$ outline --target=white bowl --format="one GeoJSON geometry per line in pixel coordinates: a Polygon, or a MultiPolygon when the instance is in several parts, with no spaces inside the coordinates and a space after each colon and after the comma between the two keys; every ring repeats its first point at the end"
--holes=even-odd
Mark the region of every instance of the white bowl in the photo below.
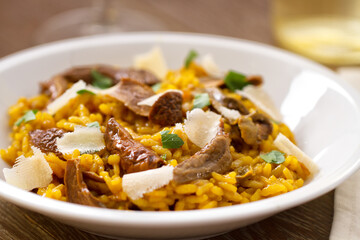
{"type": "MultiPolygon", "coordinates": [[[[354,90],[343,82],[334,74],[326,68],[305,59],[275,48],[242,40],[203,35],[172,33],[132,33],[125,34],[91,37],[59,42],[29,49],[0,60],[0,102],[1,131],[0,146],[5,148],[9,143],[7,117],[7,108],[21,96],[32,96],[38,92],[40,82],[71,66],[84,64],[105,63],[129,66],[132,62],[132,56],[147,51],[155,45],[159,45],[163,50],[170,67],[177,68],[181,66],[186,55],[190,49],[195,49],[201,54],[211,53],[222,70],[234,69],[247,74],[260,74],[264,77],[266,89],[282,112],[285,121],[295,133],[299,146],[319,165],[320,173],[303,187],[295,191],[271,198],[251,203],[214,209],[177,212],[155,212],[121,211],[88,207],[47,199],[14,187],[0,180],[0,196],[10,202],[88,231],[99,234],[123,237],[140,238],[178,238],[208,236],[232,230],[255,222],[287,209],[309,201],[333,189],[360,167],[360,119],[359,98],[354,90]]],[[[6,164],[1,162],[0,167],[5,168],[6,164]]]]}

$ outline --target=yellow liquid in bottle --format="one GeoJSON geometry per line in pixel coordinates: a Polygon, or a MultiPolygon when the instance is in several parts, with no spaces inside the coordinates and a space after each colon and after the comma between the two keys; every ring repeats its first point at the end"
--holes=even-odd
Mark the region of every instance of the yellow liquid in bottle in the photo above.
{"type": "Polygon", "coordinates": [[[273,5],[273,18],[274,36],[278,43],[283,47],[327,65],[353,65],[360,64],[360,0],[274,0],[273,5]]]}

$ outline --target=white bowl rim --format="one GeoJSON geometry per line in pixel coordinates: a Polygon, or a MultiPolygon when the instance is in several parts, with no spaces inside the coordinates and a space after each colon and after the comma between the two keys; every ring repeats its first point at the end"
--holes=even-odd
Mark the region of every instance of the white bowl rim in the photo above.
{"type": "MultiPolygon", "coordinates": [[[[220,222],[231,222],[252,217],[269,215],[304,203],[314,199],[332,190],[357,170],[360,166],[360,148],[350,158],[356,158],[358,162],[332,179],[321,179],[312,185],[319,191],[313,192],[308,192],[306,186],[291,192],[278,196],[250,203],[211,209],[173,212],[118,211],[110,209],[95,208],[68,203],[46,198],[22,190],[12,186],[0,179],[0,197],[19,206],[44,214],[56,216],[61,219],[69,219],[97,223],[101,225],[118,225],[127,226],[140,225],[146,227],[158,226],[162,224],[168,226],[190,226],[203,225],[220,222]]],[[[355,90],[343,81],[337,81],[338,77],[328,69],[321,65],[299,56],[275,47],[242,39],[204,34],[173,32],[132,32],[134,33],[100,35],[60,41],[26,49],[0,59],[0,72],[23,61],[51,52],[53,53],[68,48],[76,48],[82,45],[91,46],[101,45],[107,42],[122,41],[137,41],[142,42],[146,39],[155,39],[161,37],[173,41],[210,41],[214,44],[237,46],[260,49],[264,54],[271,54],[279,58],[285,58],[292,63],[306,67],[308,66],[321,72],[331,76],[331,80],[335,81],[346,90],[353,99],[354,103],[359,108],[360,99],[355,90]]]]}

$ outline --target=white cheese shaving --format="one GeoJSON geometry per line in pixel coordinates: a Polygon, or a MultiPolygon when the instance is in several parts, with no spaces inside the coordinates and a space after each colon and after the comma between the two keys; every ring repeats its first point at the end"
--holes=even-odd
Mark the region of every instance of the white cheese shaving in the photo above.
{"type": "Polygon", "coordinates": [[[205,54],[200,60],[200,64],[208,74],[214,77],[220,77],[222,76],[221,72],[219,68],[215,62],[214,59],[211,54],[205,54]]]}
{"type": "Polygon", "coordinates": [[[226,118],[231,122],[236,122],[241,116],[240,112],[238,110],[230,109],[226,107],[222,106],[218,106],[220,107],[217,109],[220,113],[220,114],[226,118]]]}
{"type": "Polygon", "coordinates": [[[171,89],[170,90],[166,90],[166,91],[152,96],[141,101],[136,104],[139,105],[146,105],[151,107],[161,96],[168,92],[177,92],[183,94],[183,92],[179,90],[175,90],[171,89]]]}
{"type": "Polygon", "coordinates": [[[162,187],[169,183],[173,178],[173,173],[174,167],[170,166],[163,166],[163,167],[155,169],[148,170],[140,172],[132,173],[123,175],[122,182],[123,191],[132,199],[135,200],[143,197],[143,194],[147,193],[162,187]]]}
{"type": "Polygon", "coordinates": [[[302,163],[307,167],[310,172],[311,176],[313,176],[319,171],[318,167],[314,161],[308,156],[299,148],[294,144],[285,136],[283,134],[279,133],[274,142],[274,145],[281,151],[289,155],[295,156],[298,160],[298,161],[302,163]]]}
{"type": "Polygon", "coordinates": [[[48,113],[52,115],[62,108],[68,103],[70,99],[74,98],[78,95],[77,93],[79,90],[86,89],[86,83],[83,81],[81,80],[76,83],[70,88],[66,90],[63,94],[48,105],[47,108],[48,113]]]}
{"type": "Polygon", "coordinates": [[[220,123],[221,116],[215,113],[210,111],[205,112],[201,109],[197,108],[187,113],[187,118],[184,122],[184,128],[185,132],[191,141],[198,146],[202,148],[213,139],[216,135],[218,131],[220,123]]]}
{"type": "Polygon", "coordinates": [[[156,75],[158,78],[163,79],[167,73],[168,69],[166,62],[161,49],[158,47],[153,47],[149,52],[135,56],[134,59],[134,67],[140,69],[148,70],[149,71],[156,75]]]}
{"type": "Polygon", "coordinates": [[[264,91],[262,87],[255,86],[251,85],[247,85],[249,86],[244,87],[242,91],[236,89],[236,93],[247,98],[251,101],[259,108],[270,116],[273,120],[280,121],[281,121],[282,117],[269,95],[264,91]]]}
{"type": "Polygon", "coordinates": [[[179,130],[183,131],[183,124],[181,123],[176,123],[174,129],[175,130],[179,130]]]}
{"type": "Polygon", "coordinates": [[[101,132],[99,128],[93,127],[88,127],[76,126],[74,132],[65,133],[62,137],[56,140],[57,147],[60,152],[64,154],[71,153],[77,148],[81,153],[93,153],[102,150],[105,146],[103,133],[101,132]]]}
{"type": "Polygon", "coordinates": [[[32,148],[34,155],[27,158],[23,156],[18,157],[14,165],[11,169],[5,168],[3,170],[4,175],[6,182],[10,184],[18,187],[25,190],[29,191],[35,188],[46,187],[52,180],[52,170],[49,165],[40,149],[33,147],[32,148]]]}

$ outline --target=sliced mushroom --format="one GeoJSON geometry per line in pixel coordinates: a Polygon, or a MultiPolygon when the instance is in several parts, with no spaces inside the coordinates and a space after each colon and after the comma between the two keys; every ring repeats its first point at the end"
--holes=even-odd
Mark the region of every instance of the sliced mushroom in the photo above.
{"type": "Polygon", "coordinates": [[[66,90],[68,86],[68,83],[66,79],[61,76],[56,76],[46,82],[41,83],[41,93],[43,93],[49,96],[51,100],[54,100],[63,94],[66,90]]]}
{"type": "Polygon", "coordinates": [[[76,67],[70,69],[66,71],[63,75],[68,81],[72,82],[76,82],[82,80],[90,84],[92,83],[93,79],[91,73],[92,70],[94,69],[103,75],[108,77],[113,80],[113,86],[119,82],[123,79],[128,79],[129,78],[140,83],[148,85],[152,85],[157,83],[161,81],[155,76],[155,75],[148,71],[144,70],[138,70],[131,68],[117,68],[113,66],[109,65],[92,65],[88,66],[84,66],[76,67]]]}
{"type": "Polygon", "coordinates": [[[103,177],[100,176],[93,172],[89,171],[83,171],[83,175],[85,179],[86,178],[96,181],[96,182],[105,183],[105,179],[104,181],[103,177]]]}
{"type": "Polygon", "coordinates": [[[119,79],[129,78],[139,82],[150,86],[160,82],[160,81],[155,75],[148,71],[144,70],[138,70],[131,68],[123,68],[125,69],[120,69],[116,72],[115,76],[118,80],[119,79]]]}
{"type": "Polygon", "coordinates": [[[206,77],[202,77],[199,79],[202,84],[203,84],[205,88],[212,88],[221,87],[225,85],[225,83],[223,79],[215,78],[208,76],[204,76],[206,77]]]}
{"type": "Polygon", "coordinates": [[[105,207],[102,203],[92,195],[88,188],[83,179],[83,175],[79,165],[79,160],[67,160],[67,163],[65,172],[64,181],[67,197],[67,201],[73,203],[90,206],[99,207],[105,207]]]}
{"type": "Polygon", "coordinates": [[[253,121],[258,127],[258,135],[259,139],[264,140],[268,139],[268,136],[272,133],[273,127],[272,123],[270,121],[265,115],[258,113],[254,113],[251,117],[253,121]]]}
{"type": "Polygon", "coordinates": [[[238,126],[239,125],[231,125],[231,127],[229,135],[231,140],[231,144],[235,149],[236,151],[241,152],[243,148],[246,144],[242,138],[241,135],[240,130],[238,126]]]}
{"type": "Polygon", "coordinates": [[[268,118],[263,115],[263,114],[255,112],[249,115],[243,117],[239,119],[238,125],[240,130],[242,139],[244,140],[246,144],[252,145],[256,145],[260,144],[262,140],[266,140],[268,137],[272,132],[272,125],[268,118]]]}
{"type": "Polygon", "coordinates": [[[115,85],[116,84],[121,80],[115,77],[118,70],[114,67],[109,65],[90,65],[88,66],[80,66],[71,68],[63,73],[62,76],[70,82],[76,82],[80,80],[82,80],[88,84],[90,84],[94,81],[91,73],[93,69],[97,71],[103,75],[112,79],[113,83],[111,84],[115,85]]]}
{"type": "Polygon", "coordinates": [[[262,77],[259,75],[248,75],[250,76],[246,76],[246,81],[250,84],[255,86],[259,86],[262,85],[263,81],[262,77]]]}
{"type": "Polygon", "coordinates": [[[63,155],[59,152],[59,151],[56,144],[56,139],[62,137],[65,133],[65,131],[61,129],[55,128],[50,128],[52,129],[43,130],[39,129],[29,132],[30,140],[33,145],[41,150],[42,152],[47,153],[52,152],[59,156],[63,155]]]}
{"type": "Polygon", "coordinates": [[[104,75],[112,80],[112,86],[116,85],[123,79],[131,79],[142,84],[149,85],[151,86],[161,81],[155,76],[155,75],[148,71],[144,70],[138,70],[131,68],[117,68],[113,66],[101,64],[102,65],[91,65],[74,67],[67,70],[63,73],[54,77],[48,81],[41,83],[41,92],[46,94],[50,96],[51,100],[55,99],[65,92],[68,86],[68,83],[74,83],[82,80],[88,84],[92,84],[93,80],[94,80],[91,73],[93,69],[104,75]]]}
{"type": "Polygon", "coordinates": [[[225,97],[223,98],[222,103],[227,108],[239,111],[242,115],[246,115],[250,113],[249,112],[247,108],[242,104],[242,102],[234,98],[225,96],[227,97],[225,97]]]}
{"type": "Polygon", "coordinates": [[[227,96],[221,92],[221,90],[217,88],[209,88],[205,90],[209,93],[208,94],[212,101],[212,104],[217,102],[221,104],[223,106],[230,109],[239,111],[242,115],[246,115],[250,113],[249,112],[246,107],[242,104],[242,102],[234,98],[227,96]]]}
{"type": "Polygon", "coordinates": [[[170,126],[176,123],[182,122],[183,113],[182,112],[182,102],[183,98],[181,93],[177,91],[169,91],[164,94],[160,96],[152,106],[149,115],[149,119],[153,122],[162,126],[170,126]]]}
{"type": "Polygon", "coordinates": [[[220,89],[216,88],[207,88],[206,90],[208,93],[211,100],[211,103],[215,110],[228,120],[231,124],[236,124],[237,121],[241,114],[247,114],[249,113],[245,106],[239,101],[235,98],[229,97],[223,94],[220,89]]]}
{"type": "Polygon", "coordinates": [[[107,185],[102,177],[93,172],[89,171],[84,171],[82,172],[84,180],[84,181],[88,187],[89,190],[94,191],[99,194],[110,194],[111,192],[107,185]]]}
{"type": "Polygon", "coordinates": [[[108,150],[111,154],[120,154],[120,165],[122,170],[124,174],[127,173],[138,172],[150,169],[154,169],[159,167],[164,164],[164,160],[157,155],[156,153],[142,145],[142,144],[134,140],[131,136],[114,118],[110,118],[107,123],[105,135],[105,143],[108,150]]]}
{"type": "Polygon", "coordinates": [[[178,165],[174,169],[174,181],[178,183],[183,183],[191,181],[197,179],[206,179],[210,178],[212,172],[225,173],[230,169],[232,160],[230,152],[230,138],[224,131],[222,126],[221,129],[217,135],[207,145],[194,155],[188,159],[178,165]]]}
{"type": "Polygon", "coordinates": [[[102,91],[102,94],[107,94],[124,103],[129,109],[133,111],[137,114],[141,116],[149,116],[150,111],[150,107],[146,105],[138,105],[138,103],[147,98],[154,95],[152,88],[146,85],[130,79],[121,79],[123,80],[113,87],[102,91]]]}

